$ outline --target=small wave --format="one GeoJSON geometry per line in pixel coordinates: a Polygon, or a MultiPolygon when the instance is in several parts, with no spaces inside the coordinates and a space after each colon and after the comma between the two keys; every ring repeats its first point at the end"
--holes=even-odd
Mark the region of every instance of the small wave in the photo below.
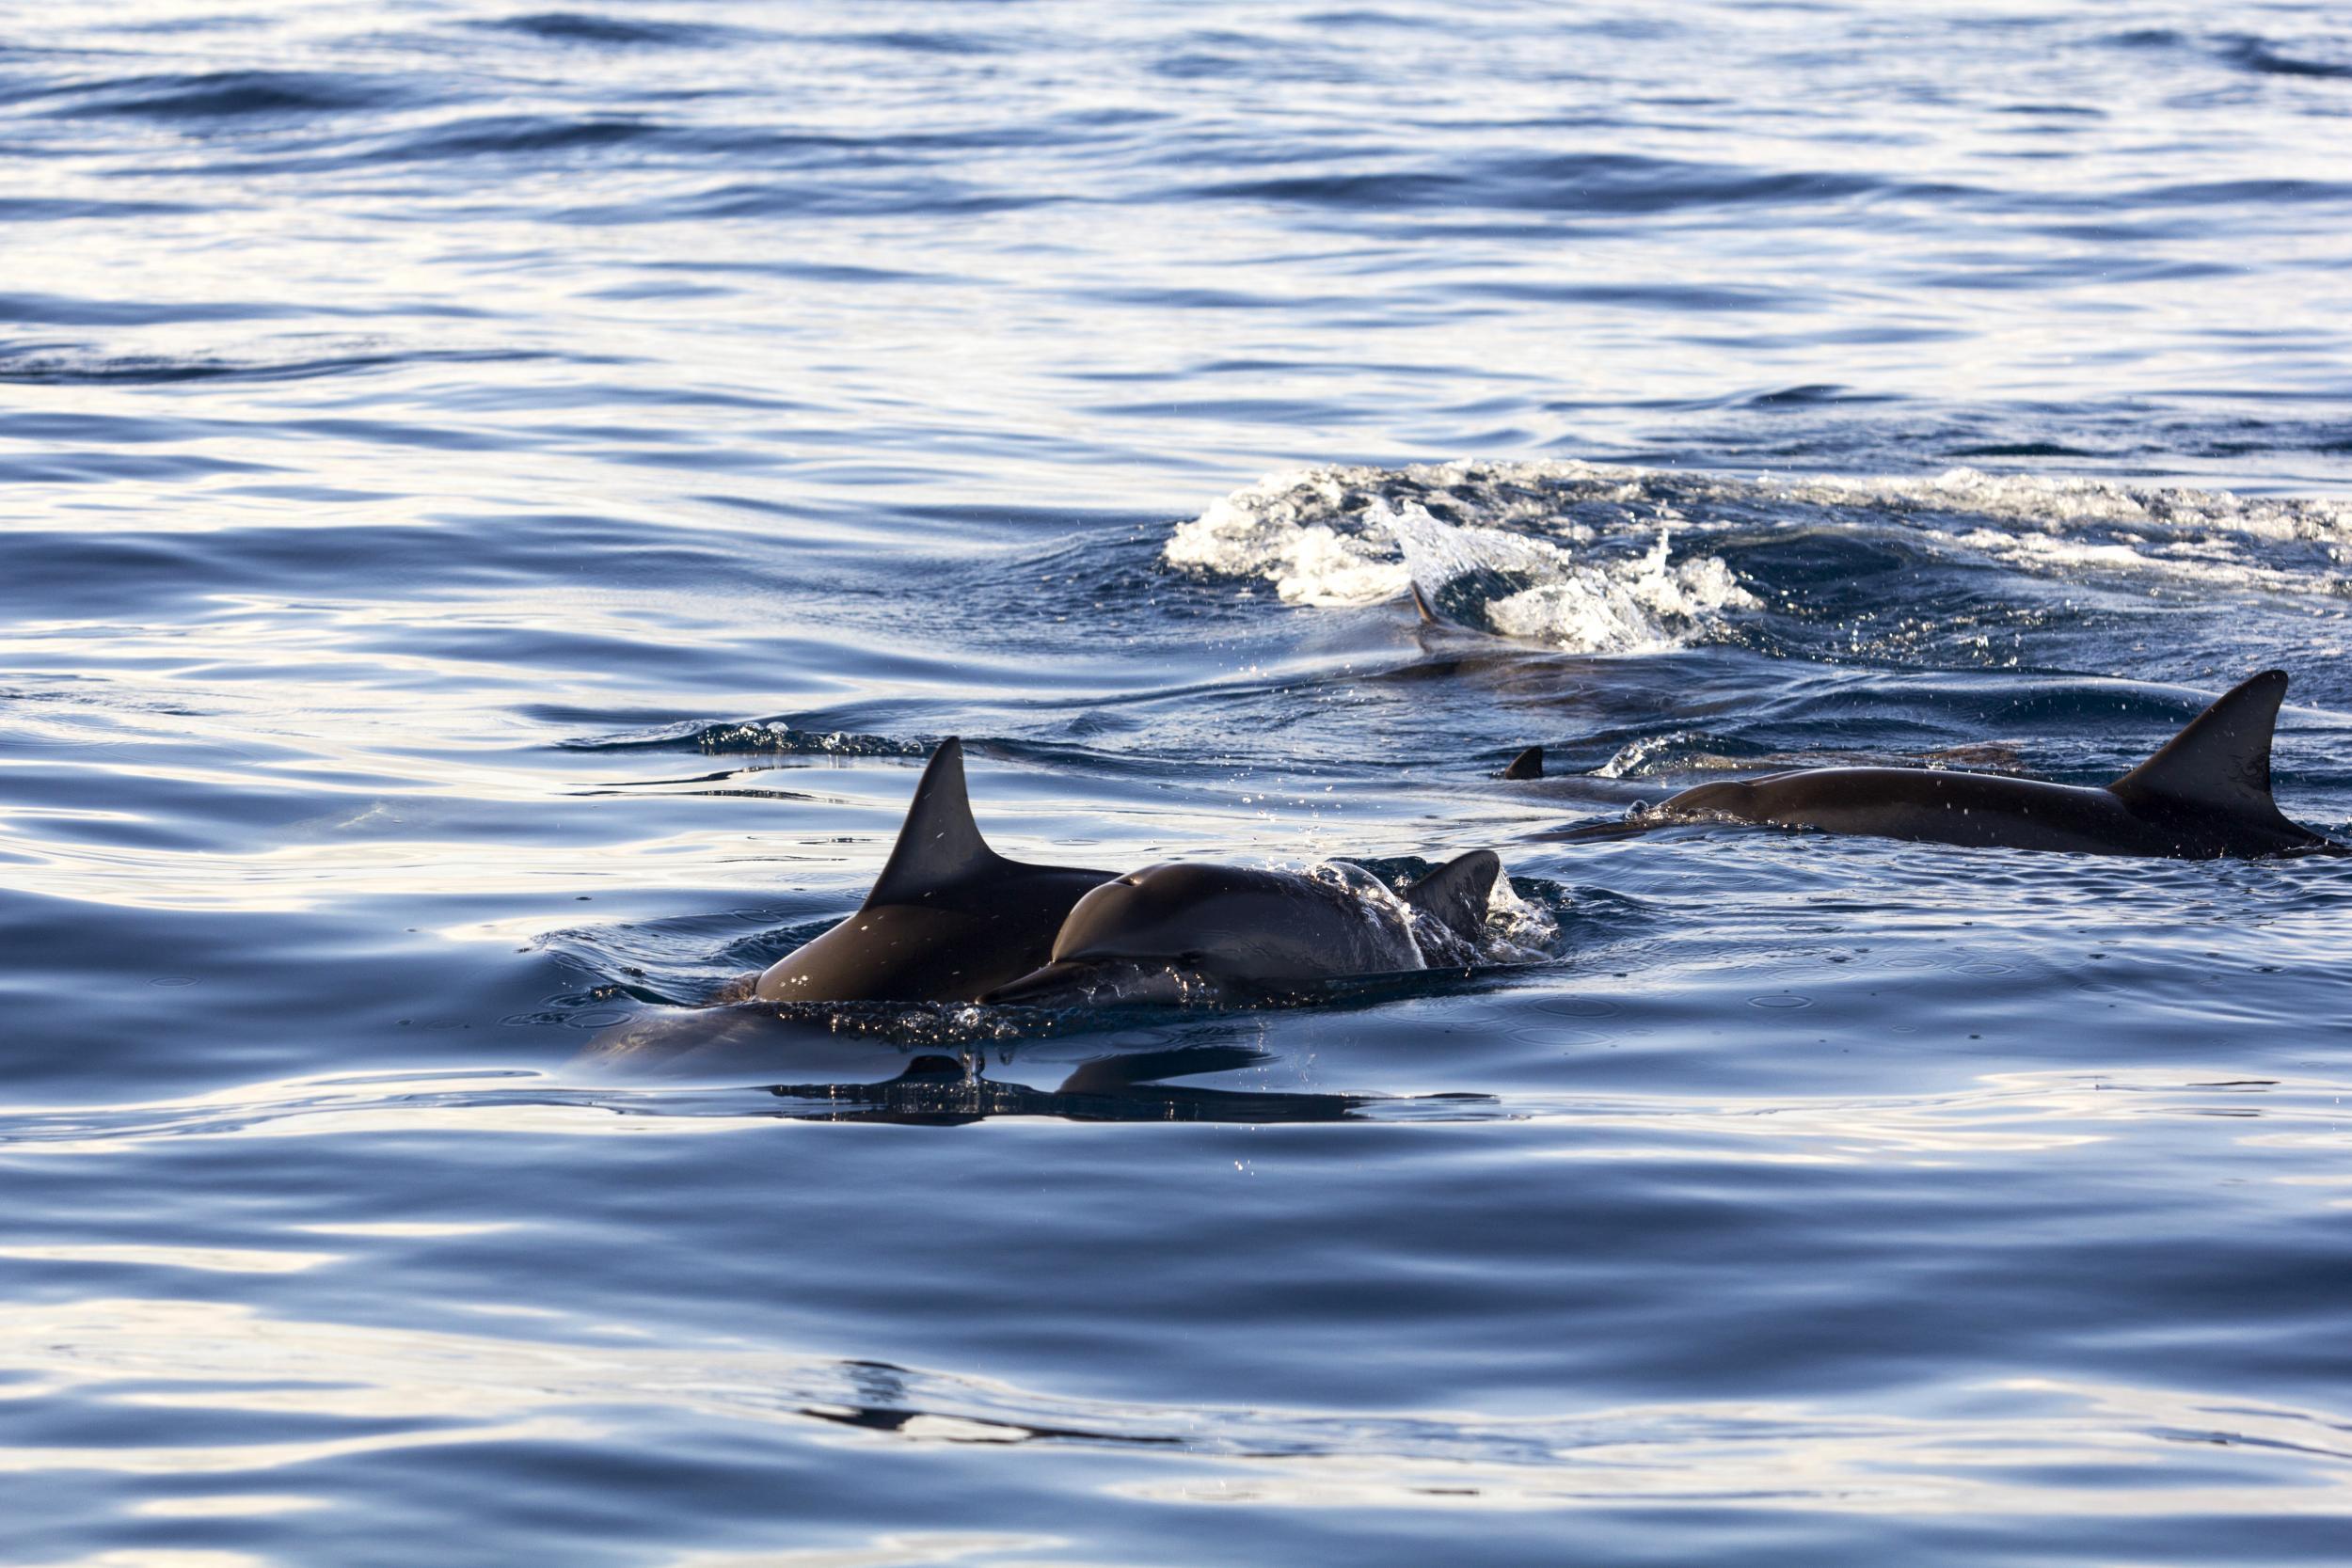
{"type": "Polygon", "coordinates": [[[1990,473],[1962,466],[1932,476],[1730,476],[1557,461],[1433,464],[1398,469],[1331,466],[1268,477],[1215,500],[1196,518],[1175,525],[1162,553],[1167,564],[1210,575],[1269,581],[1285,604],[1359,606],[1399,596],[1416,583],[1439,615],[1466,626],[1578,651],[1617,651],[1683,645],[1770,594],[1709,554],[1673,562],[1659,545],[1632,553],[1667,526],[1687,544],[1724,537],[1751,542],[1780,528],[1847,530],[1917,542],[1947,555],[1990,557],[2038,574],[2152,575],[2262,591],[2341,594],[2348,584],[2340,563],[2352,556],[2352,499],[2263,497],[2068,476],[1990,473]]]}
{"type": "Polygon", "coordinates": [[[619,202],[601,201],[548,210],[548,220],[588,227],[764,218],[793,219],[819,216],[872,217],[912,214],[977,216],[1053,204],[1071,198],[1057,194],[1026,194],[986,188],[941,174],[914,174],[893,178],[876,177],[847,182],[836,180],[726,180],[711,187],[619,202]]]}
{"type": "Polygon", "coordinates": [[[506,350],[404,350],[356,346],[346,352],[280,359],[245,358],[213,355],[101,355],[74,345],[47,344],[0,351],[0,382],[34,385],[158,385],[192,381],[287,381],[433,363],[493,363],[542,358],[541,353],[506,350]]]}
{"type": "Polygon", "coordinates": [[[2128,524],[2177,534],[2229,532],[2265,538],[2352,542],[2352,500],[2237,497],[2231,492],[2163,487],[2137,487],[2092,478],[1989,473],[1960,466],[1931,478],[1846,478],[1826,476],[1786,480],[1764,479],[1750,486],[1718,481],[1710,487],[1724,494],[1753,491],[1763,496],[1883,508],[1915,508],[1971,513],[2005,521],[2067,526],[2092,523],[2128,524]]]}
{"type": "Polygon", "coordinates": [[[1317,468],[1302,474],[1271,476],[1212,502],[1198,518],[1176,527],[1162,554],[1168,563],[1221,576],[1261,578],[1273,583],[1284,602],[1322,605],[1366,604],[1395,596],[1410,587],[1410,576],[1400,559],[1389,559],[1364,516],[1371,500],[1361,481],[1377,477],[1373,469],[1317,468]]]}
{"type": "Polygon", "coordinates": [[[1448,526],[1418,506],[1389,513],[1389,522],[1424,602],[1448,621],[1577,652],[1654,652],[1680,645],[1731,610],[1757,608],[1722,560],[1707,556],[1670,563],[1670,531],[1661,524],[1654,548],[1636,560],[1579,563],[1556,546],[1494,530],[1448,526]]]}
{"type": "Polygon", "coordinates": [[[116,200],[89,198],[11,197],[0,198],[0,223],[67,221],[124,218],[146,218],[199,213],[206,209],[193,203],[155,200],[116,200]]]}
{"type": "Polygon", "coordinates": [[[1287,603],[1333,606],[1370,604],[1404,594],[1415,580],[1391,520],[1402,510],[1415,507],[1439,522],[1565,544],[1588,544],[1600,527],[1623,527],[1629,506],[1653,499],[1649,483],[1669,476],[1568,460],[1413,466],[1403,469],[1330,466],[1267,477],[1215,500],[1198,517],[1176,526],[1162,553],[1167,563],[1218,576],[1253,578],[1271,582],[1287,603]]]}
{"type": "Polygon", "coordinates": [[[1869,176],[1836,170],[1776,170],[1620,153],[1513,154],[1478,159],[1454,167],[1411,166],[1219,182],[1186,192],[1195,198],[1252,200],[1366,211],[1455,209],[1467,204],[1495,210],[1620,216],[1645,216],[1683,211],[1756,206],[1807,206],[1848,202],[1901,189],[1869,176]]]}
{"type": "Polygon", "coordinates": [[[854,757],[920,757],[930,752],[931,742],[841,731],[818,732],[797,729],[784,720],[758,720],[678,727],[565,742],[563,749],[597,752],[660,751],[697,751],[715,753],[771,753],[854,757]]]}
{"type": "Polygon", "coordinates": [[[626,116],[590,116],[579,118],[541,115],[488,115],[459,119],[373,150],[370,162],[391,162],[548,153],[606,148],[661,136],[667,128],[650,119],[626,116]]]}
{"type": "Polygon", "coordinates": [[[2263,565],[2247,559],[2230,540],[2189,539],[2152,545],[2130,542],[2101,542],[2051,533],[1978,528],[1957,532],[1931,531],[1930,537],[1949,548],[1975,552],[2010,565],[2050,577],[2087,570],[2168,577],[2208,587],[2241,587],[2279,593],[2341,594],[2352,587],[2352,578],[2323,571],[2263,565]]]}
{"type": "Polygon", "coordinates": [[[930,750],[929,742],[839,731],[817,733],[797,730],[787,724],[768,721],[706,726],[692,737],[698,749],[707,752],[751,752],[851,757],[921,757],[930,750]]]}
{"type": "Polygon", "coordinates": [[[2216,40],[2217,52],[2223,60],[2258,74],[2327,79],[2352,78],[2352,59],[2321,59],[2305,53],[2289,53],[2271,40],[2255,35],[2222,35],[2216,40]]]}
{"type": "Polygon", "coordinates": [[[1756,772],[1841,767],[1949,768],[2010,774],[2025,773],[2020,743],[1999,740],[1965,742],[1912,755],[1849,750],[1771,751],[1735,739],[1690,730],[1640,737],[1622,746],[1591,775],[1611,780],[1638,780],[1722,771],[1756,772]]]}
{"type": "Polygon", "coordinates": [[[1169,564],[1270,580],[1285,602],[1311,605],[1361,605],[1394,597],[1413,587],[1446,619],[1468,626],[1582,652],[1620,652],[1674,646],[1731,610],[1756,604],[1723,562],[1709,556],[1671,563],[1665,533],[1640,558],[1579,560],[1562,546],[1593,543],[1597,524],[1578,518],[1578,508],[1637,499],[1624,482],[1638,472],[1565,464],[1447,465],[1402,471],[1330,468],[1266,479],[1216,501],[1198,518],[1176,528],[1163,554],[1169,564]]]}
{"type": "Polygon", "coordinates": [[[1004,46],[971,33],[936,29],[901,29],[837,35],[840,42],[907,53],[958,56],[976,56],[1002,53],[1004,46]]]}
{"type": "Polygon", "coordinates": [[[1774,409],[1881,403],[1894,401],[1888,394],[1867,392],[1836,383],[1807,383],[1756,393],[1740,400],[1743,406],[1759,409],[1774,409]]]}
{"type": "Polygon", "coordinates": [[[1640,737],[1621,747],[1593,773],[1597,777],[1611,779],[1643,778],[1661,773],[1753,766],[1753,758],[1725,755],[1720,751],[1707,749],[1706,737],[1686,730],[1640,737]]]}
{"type": "Polygon", "coordinates": [[[306,314],[302,309],[286,303],[246,300],[217,300],[199,302],[114,301],[65,294],[26,292],[0,294],[0,320],[22,325],[87,326],[149,326],[157,325],[272,319],[306,314]]]}
{"type": "Polygon", "coordinates": [[[2332,79],[2352,78],[2352,60],[2322,56],[2343,53],[2341,42],[2335,40],[2301,40],[2293,44],[2251,33],[2229,32],[2191,37],[2172,28],[2149,27],[2114,34],[2106,40],[2111,47],[2150,52],[2194,50],[2228,65],[2259,75],[2332,79]]]}
{"type": "Polygon", "coordinates": [[[406,90],[385,80],[353,73],[254,70],[128,77],[91,83],[66,90],[79,95],[75,100],[46,111],[52,119],[130,118],[169,120],[274,116],[304,116],[378,107],[409,96],[406,90]]]}
{"type": "Polygon", "coordinates": [[[660,47],[713,46],[740,39],[739,30],[573,11],[548,11],[485,21],[472,24],[485,30],[512,33],[550,42],[612,47],[660,47]]]}

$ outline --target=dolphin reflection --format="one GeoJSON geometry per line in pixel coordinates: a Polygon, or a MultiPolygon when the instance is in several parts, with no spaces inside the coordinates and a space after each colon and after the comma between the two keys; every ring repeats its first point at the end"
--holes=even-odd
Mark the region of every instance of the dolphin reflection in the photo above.
{"type": "MultiPolygon", "coordinates": [[[[1093,1121],[1295,1122],[1354,1120],[1367,1108],[1410,1105],[1446,1111],[1493,1103],[1488,1096],[1460,1093],[1401,1097],[1369,1093],[1247,1089],[1172,1084],[1166,1080],[1240,1070],[1278,1059],[1254,1046],[1205,1043],[1109,1052],[1081,1061],[1052,1089],[983,1076],[978,1067],[995,1037],[961,1032],[974,1009],[898,1010],[896,1020],[866,1019],[869,1031],[842,1030],[839,1015],[804,1018],[753,1005],[644,1015],[606,1031],[573,1061],[571,1069],[603,1079],[765,1086],[782,1102],[772,1114],[795,1119],[957,1125],[1003,1116],[1093,1121]],[[895,1076],[876,1077],[882,1063],[901,1065],[895,1076]]],[[[1054,1031],[1028,1028],[1012,1037],[1041,1044],[1054,1031]]]]}
{"type": "Polygon", "coordinates": [[[1352,1120],[1360,1109],[1388,1097],[1361,1094],[1224,1089],[1168,1084],[1166,1078],[1234,1070],[1265,1064],[1275,1058],[1251,1047],[1199,1046],[1103,1056],[1081,1064],[1053,1090],[993,1080],[968,1072],[964,1062],[944,1055],[917,1055],[898,1077],[879,1083],[771,1085],[771,1093],[796,1103],[779,1113],[795,1118],[925,1125],[958,1125],[1001,1117],[1038,1117],[1088,1121],[1161,1121],[1245,1123],[1352,1120]]]}

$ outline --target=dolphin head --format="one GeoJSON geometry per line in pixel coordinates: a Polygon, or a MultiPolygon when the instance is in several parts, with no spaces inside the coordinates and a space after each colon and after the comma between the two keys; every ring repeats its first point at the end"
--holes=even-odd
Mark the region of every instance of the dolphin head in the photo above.
{"type": "Polygon", "coordinates": [[[1162,863],[1101,883],[1078,899],[1057,932],[1047,965],[988,993],[982,1001],[1054,1006],[1113,1003],[1236,1003],[1297,992],[1331,980],[1421,970],[1430,963],[1419,935],[1424,923],[1449,963],[1484,919],[1487,895],[1501,864],[1493,855],[1478,850],[1432,874],[1399,899],[1365,869],[1336,861],[1304,873],[1205,864],[1162,863]]]}
{"type": "Polygon", "coordinates": [[[1167,863],[1149,867],[1103,883],[1080,898],[1063,922],[1046,965],[987,994],[985,1002],[1051,1006],[1086,1004],[1162,1003],[1212,1000],[1225,988],[1220,979],[1259,969],[1267,921],[1256,906],[1279,895],[1265,874],[1216,866],[1167,863]]]}
{"type": "Polygon", "coordinates": [[[1055,960],[990,992],[981,999],[984,1004],[1055,1008],[1092,1006],[1143,1005],[1180,1005],[1189,1001],[1215,1000],[1217,989],[1200,974],[1176,961],[1160,962],[1107,958],[1055,960]]]}

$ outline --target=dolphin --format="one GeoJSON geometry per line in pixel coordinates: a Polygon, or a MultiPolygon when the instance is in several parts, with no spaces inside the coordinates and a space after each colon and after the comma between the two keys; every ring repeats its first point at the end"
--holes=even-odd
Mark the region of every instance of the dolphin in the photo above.
{"type": "Polygon", "coordinates": [[[768,968],[758,978],[754,994],[763,1002],[971,1002],[1048,962],[1057,929],[1084,894],[1115,875],[1106,871],[1021,863],[997,855],[983,839],[970,809],[960,739],[943,740],[930,759],[888,862],[858,911],[768,968]]]}
{"type": "MultiPolygon", "coordinates": [[[[2270,755],[2275,721],[2289,678],[2276,669],[2257,673],[2221,697],[2145,761],[2105,787],[2072,786],[2003,775],[1949,769],[1874,767],[1820,768],[1694,786],[1619,821],[1570,830],[1557,836],[1575,838],[1619,836],[1674,823],[1727,820],[1920,842],[2125,856],[2202,859],[2352,853],[2352,849],[2302,828],[2280,815],[2270,794],[2270,755]]],[[[1531,748],[1503,770],[1508,779],[1541,778],[1541,749],[1531,748]]]]}
{"type": "Polygon", "coordinates": [[[1053,1007],[1092,1003],[1200,1003],[1230,1006],[1326,989],[1330,982],[1471,965],[1501,862],[1490,850],[1468,852],[1429,874],[1398,897],[1360,866],[1333,861],[1314,874],[1207,864],[1162,863],[1104,882],[1079,898],[1053,940],[1049,963],[986,994],[983,1002],[1053,1007]]]}

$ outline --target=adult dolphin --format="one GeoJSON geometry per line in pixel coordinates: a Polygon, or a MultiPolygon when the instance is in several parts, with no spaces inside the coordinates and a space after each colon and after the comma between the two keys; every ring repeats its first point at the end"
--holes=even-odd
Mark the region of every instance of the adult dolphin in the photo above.
{"type": "MultiPolygon", "coordinates": [[[[2109,855],[2196,859],[2352,853],[2352,849],[2295,824],[2280,813],[2270,794],[2270,756],[2275,721],[2289,678],[2275,669],[2256,674],[2220,698],[2143,763],[2105,787],[2082,787],[1961,770],[1892,768],[1825,768],[1697,785],[1622,821],[1569,830],[1560,837],[1607,837],[1683,822],[1726,820],[1970,847],[1993,847],[2109,855]]],[[[1503,772],[1511,780],[1541,777],[1541,751],[1531,748],[1503,772]]]]}
{"type": "Polygon", "coordinates": [[[985,995],[985,1003],[1057,1006],[1101,1003],[1198,1003],[1233,1005],[1314,990],[1331,982],[1473,964],[1501,862],[1490,850],[1467,853],[1430,873],[1398,897],[1360,866],[1329,862],[1322,875],[1206,864],[1163,863],[1104,882],[1079,898],[1053,941],[1050,963],[985,995]]]}
{"type": "Polygon", "coordinates": [[[997,854],[983,840],[970,807],[959,738],[942,740],[929,761],[889,860],[858,911],[768,968],[756,981],[755,997],[768,1002],[970,1002],[1045,963],[1063,920],[1087,891],[1110,879],[1112,872],[1017,863],[997,854]]]}

